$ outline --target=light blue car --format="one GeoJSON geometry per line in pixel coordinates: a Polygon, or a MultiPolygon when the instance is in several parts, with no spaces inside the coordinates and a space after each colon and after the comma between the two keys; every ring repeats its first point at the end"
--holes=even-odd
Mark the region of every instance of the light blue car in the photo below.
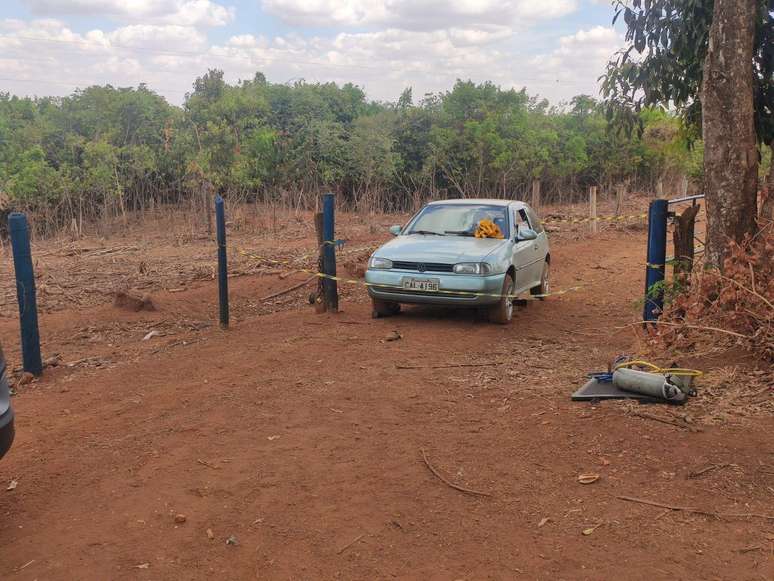
{"type": "Polygon", "coordinates": [[[539,297],[549,292],[550,270],[550,256],[547,235],[536,214],[527,204],[517,201],[478,199],[460,199],[433,202],[422,208],[404,227],[394,226],[389,229],[396,237],[376,250],[370,258],[366,275],[368,290],[373,302],[374,318],[399,313],[401,303],[427,304],[483,308],[492,322],[507,324],[513,317],[513,302],[519,295],[528,291],[539,297]],[[479,237],[484,226],[497,237],[479,237]]]}

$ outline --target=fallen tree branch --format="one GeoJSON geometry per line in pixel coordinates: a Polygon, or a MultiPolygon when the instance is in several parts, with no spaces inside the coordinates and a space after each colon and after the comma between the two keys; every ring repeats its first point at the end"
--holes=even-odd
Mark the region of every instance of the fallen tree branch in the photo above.
{"type": "MultiPolygon", "coordinates": [[[[763,296],[754,290],[750,289],[736,280],[732,278],[724,276],[719,274],[718,276],[722,279],[730,282],[749,293],[757,297],[772,309],[774,309],[774,303],[768,300],[763,296]]],[[[754,272],[752,269],[752,264],[750,264],[751,273],[752,277],[752,282],[753,286],[755,285],[754,276],[754,272]]]]}
{"type": "Polygon", "coordinates": [[[433,474],[446,485],[454,489],[464,493],[477,496],[490,497],[493,495],[489,493],[473,490],[455,484],[451,482],[438,472],[428,459],[424,448],[420,449],[424,463],[433,474]]]}
{"type": "Polygon", "coordinates": [[[262,298],[258,301],[264,302],[291,292],[307,285],[317,279],[318,277],[315,275],[304,281],[295,285],[262,298]]]}
{"type": "Polygon", "coordinates": [[[488,362],[486,363],[463,363],[455,364],[425,365],[396,365],[396,369],[404,370],[427,369],[461,368],[481,367],[496,366],[502,364],[498,362],[488,362]]]}
{"type": "Polygon", "coordinates": [[[364,534],[361,534],[358,536],[350,542],[342,547],[337,551],[337,554],[341,554],[347,549],[356,543],[364,537],[364,534]]]}
{"type": "Polygon", "coordinates": [[[706,473],[713,470],[717,469],[726,468],[732,465],[729,463],[725,463],[723,464],[711,464],[700,470],[696,471],[692,471],[688,474],[688,478],[692,479],[697,478],[706,473]]]}
{"type": "Polygon", "coordinates": [[[644,419],[648,419],[670,425],[683,429],[691,431],[700,431],[700,429],[690,425],[678,422],[674,420],[645,412],[633,411],[629,413],[630,415],[644,419]]]}
{"type": "Polygon", "coordinates": [[[757,513],[722,513],[698,509],[687,507],[670,505],[650,500],[627,496],[616,496],[616,498],[625,501],[663,508],[674,511],[680,511],[703,515],[721,519],[724,518],[759,518],[767,520],[774,520],[774,515],[768,515],[757,513]]]}
{"type": "Polygon", "coordinates": [[[279,274],[279,280],[283,280],[301,271],[297,270],[292,270],[290,271],[282,272],[282,270],[279,274]]]}
{"type": "Polygon", "coordinates": [[[613,328],[622,329],[630,326],[634,326],[650,324],[655,325],[664,325],[685,328],[689,328],[716,332],[733,336],[740,338],[751,340],[754,338],[751,336],[715,327],[704,326],[687,324],[688,323],[673,323],[665,321],[647,321],[643,320],[613,328]]]}

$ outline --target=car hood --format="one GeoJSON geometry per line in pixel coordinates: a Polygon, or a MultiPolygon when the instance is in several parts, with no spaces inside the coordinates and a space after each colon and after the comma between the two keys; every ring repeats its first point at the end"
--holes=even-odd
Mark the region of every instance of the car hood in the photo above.
{"type": "Polygon", "coordinates": [[[373,255],[393,260],[443,263],[452,264],[462,262],[477,262],[482,260],[509,241],[503,239],[466,237],[458,236],[440,236],[412,234],[399,236],[379,248],[373,255]]]}

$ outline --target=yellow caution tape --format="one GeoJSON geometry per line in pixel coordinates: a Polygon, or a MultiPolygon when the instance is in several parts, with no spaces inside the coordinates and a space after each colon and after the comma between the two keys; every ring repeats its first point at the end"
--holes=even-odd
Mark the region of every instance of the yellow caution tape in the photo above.
{"type": "Polygon", "coordinates": [[[548,218],[543,220],[543,224],[561,223],[572,224],[593,222],[598,221],[613,222],[617,221],[636,220],[647,218],[647,214],[639,214],[635,215],[609,216],[598,216],[595,218],[590,217],[586,218],[570,219],[556,219],[548,218]]]}
{"type": "MultiPolygon", "coordinates": [[[[281,260],[246,252],[238,248],[239,253],[252,259],[273,264],[291,267],[294,263],[297,264],[316,256],[314,251],[292,259],[281,260]]],[[[337,254],[338,257],[343,257],[367,251],[374,251],[379,246],[369,246],[348,250],[337,254]]],[[[322,244],[335,244],[332,242],[326,242],[322,244]]]]}
{"type": "MultiPolygon", "coordinates": [[[[387,289],[404,290],[402,286],[371,283],[357,279],[351,279],[333,275],[329,275],[321,272],[303,268],[299,268],[297,271],[313,275],[325,279],[334,280],[341,283],[357,285],[368,287],[375,287],[387,289]]],[[[488,297],[501,298],[503,294],[487,293],[483,293],[472,291],[465,291],[443,290],[439,289],[438,291],[433,291],[433,294],[472,297],[488,297]]],[[[563,290],[549,293],[530,295],[526,298],[519,295],[508,295],[510,299],[539,300],[551,296],[560,296],[581,289],[583,286],[574,286],[563,290]]],[[[239,253],[246,257],[276,264],[282,264],[282,261],[278,261],[270,258],[252,254],[243,250],[239,249],[239,253]]]]}

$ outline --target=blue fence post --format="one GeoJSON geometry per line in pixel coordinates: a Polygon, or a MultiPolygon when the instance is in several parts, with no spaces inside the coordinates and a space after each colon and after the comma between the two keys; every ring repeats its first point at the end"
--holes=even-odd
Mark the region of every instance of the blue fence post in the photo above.
{"type": "Polygon", "coordinates": [[[215,200],[216,223],[218,252],[218,279],[220,327],[227,330],[229,324],[229,301],[228,292],[227,259],[226,230],[225,220],[224,201],[222,197],[218,195],[215,200]]]}
{"type": "Polygon", "coordinates": [[[330,193],[323,194],[323,273],[326,275],[323,281],[324,297],[328,312],[338,312],[338,296],[337,281],[332,277],[336,277],[336,262],[334,228],[335,200],[334,194],[330,193]]]}
{"type": "Polygon", "coordinates": [[[668,207],[668,200],[658,199],[650,202],[648,217],[648,236],[645,298],[643,316],[643,321],[657,321],[663,309],[663,301],[664,295],[663,288],[653,289],[653,286],[663,281],[665,277],[668,207]]]}
{"type": "Polygon", "coordinates": [[[24,370],[36,376],[41,375],[43,368],[41,356],[36,297],[36,293],[28,225],[25,215],[21,213],[13,212],[8,217],[15,271],[21,328],[21,346],[24,370]]]}

